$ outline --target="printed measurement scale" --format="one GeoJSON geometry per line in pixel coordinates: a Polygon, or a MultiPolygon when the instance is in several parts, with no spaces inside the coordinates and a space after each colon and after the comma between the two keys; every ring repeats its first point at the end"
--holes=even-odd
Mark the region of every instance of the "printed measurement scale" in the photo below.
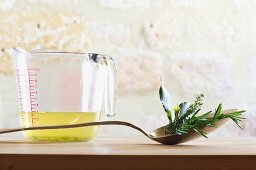
{"type": "Polygon", "coordinates": [[[19,100],[21,117],[21,121],[25,121],[24,119],[28,120],[29,119],[28,114],[25,113],[31,112],[31,120],[32,126],[34,126],[38,120],[38,119],[35,113],[38,112],[38,101],[37,94],[38,96],[37,85],[38,80],[37,78],[38,72],[41,70],[38,68],[34,68],[30,69],[20,69],[16,70],[17,74],[18,90],[19,100]]]}

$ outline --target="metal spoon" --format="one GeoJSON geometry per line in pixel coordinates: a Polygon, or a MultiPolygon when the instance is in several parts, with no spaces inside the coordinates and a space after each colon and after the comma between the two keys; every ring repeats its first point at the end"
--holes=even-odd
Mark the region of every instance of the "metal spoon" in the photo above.
{"type": "MultiPolygon", "coordinates": [[[[192,130],[187,133],[188,134],[180,135],[175,134],[171,135],[166,135],[165,130],[166,126],[160,127],[149,133],[137,126],[128,122],[120,121],[100,121],[98,122],[93,122],[77,124],[68,125],[48,126],[42,126],[34,127],[22,128],[4,129],[0,130],[0,134],[10,133],[15,132],[33,130],[57,129],[72,128],[100,125],[116,125],[127,126],[137,130],[144,134],[145,136],[154,141],[167,145],[173,145],[190,141],[195,139],[201,137],[201,135],[192,130]]],[[[201,127],[201,128],[204,132],[209,133],[215,130],[217,128],[206,126],[205,127],[201,127]]],[[[217,127],[219,127],[226,123],[228,119],[223,119],[217,122],[217,127]]],[[[221,112],[224,114],[228,114],[229,113],[239,111],[236,109],[232,109],[221,112]]]]}

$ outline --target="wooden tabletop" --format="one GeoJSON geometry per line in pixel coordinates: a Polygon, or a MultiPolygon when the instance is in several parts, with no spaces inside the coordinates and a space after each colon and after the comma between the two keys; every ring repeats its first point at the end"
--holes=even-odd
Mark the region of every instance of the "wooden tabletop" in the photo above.
{"type": "Polygon", "coordinates": [[[145,138],[118,138],[100,137],[90,142],[66,143],[46,143],[30,142],[12,135],[5,136],[1,134],[0,139],[0,169],[25,169],[27,170],[34,169],[38,170],[43,169],[83,169],[87,168],[92,169],[155,169],[159,168],[164,169],[246,169],[256,169],[256,138],[239,138],[227,139],[219,138],[201,139],[180,145],[172,146],[167,146],[155,143],[145,138]]]}

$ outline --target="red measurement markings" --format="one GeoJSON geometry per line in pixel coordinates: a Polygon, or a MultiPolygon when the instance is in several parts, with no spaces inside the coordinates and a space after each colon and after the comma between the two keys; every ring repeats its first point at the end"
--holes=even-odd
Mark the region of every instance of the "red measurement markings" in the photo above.
{"type": "Polygon", "coordinates": [[[24,111],[23,103],[22,99],[23,101],[22,88],[22,83],[23,85],[22,81],[22,77],[24,76],[22,71],[20,70],[16,70],[17,78],[18,90],[19,102],[20,108],[20,112],[24,111]]]}
{"type": "Polygon", "coordinates": [[[30,105],[31,114],[31,118],[32,126],[34,126],[38,120],[38,119],[36,115],[37,110],[38,112],[37,107],[38,109],[37,97],[38,93],[37,88],[37,81],[38,83],[37,76],[37,72],[40,70],[36,68],[34,69],[28,69],[28,75],[29,89],[30,105]]]}
{"type": "Polygon", "coordinates": [[[37,100],[37,93],[38,95],[37,86],[37,71],[39,71],[39,69],[28,69],[28,73],[29,89],[30,105],[31,112],[36,112],[37,110],[38,105],[37,100]]]}
{"type": "Polygon", "coordinates": [[[39,70],[38,68],[33,68],[35,69],[21,69],[16,70],[17,74],[18,94],[19,96],[20,112],[31,112],[31,119],[32,125],[34,125],[38,119],[36,116],[35,112],[39,111],[38,110],[38,106],[37,95],[38,95],[37,86],[38,81],[37,78],[37,74],[39,70]]]}
{"type": "Polygon", "coordinates": [[[36,116],[36,112],[31,112],[31,120],[33,127],[35,125],[38,120],[38,118],[36,116]]]}

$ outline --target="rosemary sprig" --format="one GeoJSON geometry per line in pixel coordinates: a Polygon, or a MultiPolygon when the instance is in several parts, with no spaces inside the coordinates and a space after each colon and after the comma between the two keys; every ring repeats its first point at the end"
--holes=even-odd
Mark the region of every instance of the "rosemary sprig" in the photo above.
{"type": "Polygon", "coordinates": [[[198,133],[207,138],[206,134],[202,129],[202,127],[208,126],[212,127],[216,127],[216,123],[220,120],[229,118],[235,123],[242,129],[239,124],[243,119],[242,115],[245,111],[241,111],[233,112],[226,114],[222,114],[222,104],[219,104],[212,117],[209,115],[213,112],[211,111],[210,111],[198,116],[198,114],[200,111],[203,104],[202,99],[205,96],[202,94],[198,95],[193,103],[194,104],[189,105],[186,101],[178,105],[175,105],[174,110],[174,119],[172,119],[172,113],[170,109],[170,98],[168,92],[164,87],[163,82],[159,90],[159,93],[162,104],[167,114],[168,120],[169,118],[169,123],[166,127],[166,133],[169,134],[175,134],[182,135],[187,133],[192,130],[193,130],[198,133]]]}

